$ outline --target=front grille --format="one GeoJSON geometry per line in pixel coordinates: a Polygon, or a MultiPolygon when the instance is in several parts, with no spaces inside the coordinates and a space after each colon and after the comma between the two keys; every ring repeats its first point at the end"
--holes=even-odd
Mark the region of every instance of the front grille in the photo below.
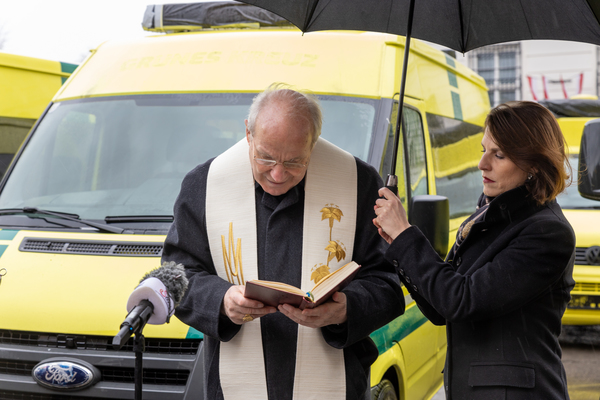
{"type": "Polygon", "coordinates": [[[35,367],[36,363],[30,362],[25,362],[8,360],[4,360],[0,359],[0,374],[21,375],[30,375],[33,368],[35,367]]]}
{"type": "Polygon", "coordinates": [[[39,241],[32,240],[25,244],[25,251],[51,252],[62,252],[65,246],[64,242],[39,241]]]}
{"type": "Polygon", "coordinates": [[[578,265],[591,265],[596,266],[600,265],[600,262],[590,262],[586,255],[587,250],[588,251],[589,247],[577,247],[576,249],[575,260],[575,264],[578,265]]]}
{"type": "Polygon", "coordinates": [[[149,245],[136,245],[119,245],[114,248],[113,254],[118,255],[154,255],[158,256],[162,255],[163,244],[149,245]]]}
{"type": "MultiPolygon", "coordinates": [[[[189,371],[183,370],[179,370],[175,371],[171,370],[167,370],[149,369],[143,368],[143,384],[172,385],[185,386],[189,375],[189,371]]],[[[134,368],[120,368],[98,367],[101,372],[102,381],[111,382],[134,383],[134,368]]]]}
{"type": "MultiPolygon", "coordinates": [[[[60,348],[104,351],[109,350],[114,350],[112,345],[113,337],[109,336],[79,335],[48,333],[17,331],[5,330],[0,330],[0,343],[7,344],[36,347],[60,348]]],[[[153,338],[145,337],[145,353],[192,355],[197,353],[201,339],[175,339],[153,338]]],[[[119,351],[126,352],[133,352],[133,345],[134,339],[132,336],[119,351]]]]}
{"type": "Polygon", "coordinates": [[[63,251],[67,253],[90,254],[109,254],[110,251],[113,245],[112,244],[92,243],[67,243],[63,251]]]}
{"type": "Polygon", "coordinates": [[[585,292],[600,293],[600,283],[586,282],[577,282],[574,287],[572,291],[572,293],[577,292],[585,292]]]}
{"type": "Polygon", "coordinates": [[[163,243],[118,242],[96,241],[70,240],[65,240],[25,237],[21,243],[19,250],[25,252],[59,253],[64,254],[95,255],[115,256],[152,257],[162,257],[163,243]]]}
{"type": "MultiPolygon", "coordinates": [[[[183,370],[151,369],[143,368],[143,384],[168,385],[185,386],[189,376],[189,371],[183,370]]],[[[134,374],[136,369],[132,368],[97,366],[101,373],[101,381],[106,382],[116,382],[132,384],[135,382],[134,374]]],[[[4,374],[26,376],[30,376],[37,363],[35,362],[18,362],[0,359],[0,373],[4,374]]]]}
{"type": "MultiPolygon", "coordinates": [[[[65,394],[39,394],[0,390],[0,400],[65,400],[65,394]]],[[[88,397],[78,396],[74,396],[70,393],[68,397],[69,400],[106,400],[106,398],[88,397]]],[[[113,400],[119,400],[115,399],[113,396],[113,400]]]]}

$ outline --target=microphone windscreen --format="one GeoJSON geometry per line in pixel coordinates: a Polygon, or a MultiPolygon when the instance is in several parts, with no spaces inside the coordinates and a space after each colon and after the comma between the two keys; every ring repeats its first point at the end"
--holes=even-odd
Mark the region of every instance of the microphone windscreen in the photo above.
{"type": "Polygon", "coordinates": [[[165,262],[159,267],[149,272],[141,279],[140,283],[149,278],[154,277],[160,280],[165,286],[167,291],[174,303],[174,307],[178,306],[188,286],[188,280],[185,273],[185,269],[183,265],[171,261],[169,262],[165,262]]]}
{"type": "Polygon", "coordinates": [[[147,300],[151,302],[153,306],[152,314],[146,323],[157,325],[163,324],[169,321],[169,318],[174,314],[174,306],[173,301],[169,298],[169,294],[164,284],[159,279],[151,277],[142,281],[134,290],[131,294],[127,302],[127,311],[129,312],[143,300],[147,300]]]}

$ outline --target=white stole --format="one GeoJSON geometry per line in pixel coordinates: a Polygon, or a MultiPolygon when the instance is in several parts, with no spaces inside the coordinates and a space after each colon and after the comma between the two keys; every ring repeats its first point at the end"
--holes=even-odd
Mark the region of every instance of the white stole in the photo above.
{"type": "MultiPolygon", "coordinates": [[[[314,147],[306,175],[303,232],[302,275],[301,289],[308,292],[314,285],[311,276],[316,268],[328,268],[332,272],[352,260],[357,208],[357,182],[356,163],[353,156],[320,138],[314,147]]],[[[211,164],[207,178],[206,219],[210,248],[214,264],[219,276],[236,284],[258,278],[255,195],[255,184],[251,169],[248,144],[245,138],[216,158],[211,164]],[[237,268],[238,278],[232,276],[230,269],[235,273],[237,268]]],[[[333,348],[326,343],[320,330],[299,326],[294,384],[294,399],[298,400],[326,398],[345,400],[346,386],[343,350],[333,348]]],[[[260,322],[258,320],[243,324],[238,334],[230,341],[220,343],[220,380],[225,400],[245,398],[260,400],[268,399],[260,322]]]]}

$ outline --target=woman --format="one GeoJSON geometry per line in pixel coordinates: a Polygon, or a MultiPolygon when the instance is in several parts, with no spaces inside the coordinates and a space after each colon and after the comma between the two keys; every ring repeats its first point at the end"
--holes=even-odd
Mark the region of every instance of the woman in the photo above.
{"type": "Polygon", "coordinates": [[[376,201],[374,223],[390,245],[386,257],[395,267],[401,279],[426,317],[436,324],[447,326],[447,352],[444,380],[447,399],[569,399],[558,339],[561,329],[561,319],[570,298],[576,236],[554,198],[567,186],[569,164],[566,157],[564,139],[554,116],[541,105],[531,102],[510,102],[494,108],[486,118],[482,157],[478,167],[482,172],[484,190],[474,214],[465,221],[459,229],[456,240],[445,261],[441,260],[418,229],[410,226],[400,200],[384,187],[380,191],[381,199],[376,201]]]}

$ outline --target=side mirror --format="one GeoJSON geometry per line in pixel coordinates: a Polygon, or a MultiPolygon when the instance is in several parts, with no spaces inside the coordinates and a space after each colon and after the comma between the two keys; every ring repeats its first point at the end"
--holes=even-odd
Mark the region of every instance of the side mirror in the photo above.
{"type": "Polygon", "coordinates": [[[578,181],[578,189],[582,197],[600,201],[600,118],[587,122],[584,128],[580,146],[579,162],[578,169],[579,174],[578,181]]]}
{"type": "Polygon", "coordinates": [[[432,246],[443,260],[448,252],[449,232],[449,199],[443,196],[433,195],[417,195],[412,197],[408,215],[409,223],[418,227],[426,237],[432,246]]]}

